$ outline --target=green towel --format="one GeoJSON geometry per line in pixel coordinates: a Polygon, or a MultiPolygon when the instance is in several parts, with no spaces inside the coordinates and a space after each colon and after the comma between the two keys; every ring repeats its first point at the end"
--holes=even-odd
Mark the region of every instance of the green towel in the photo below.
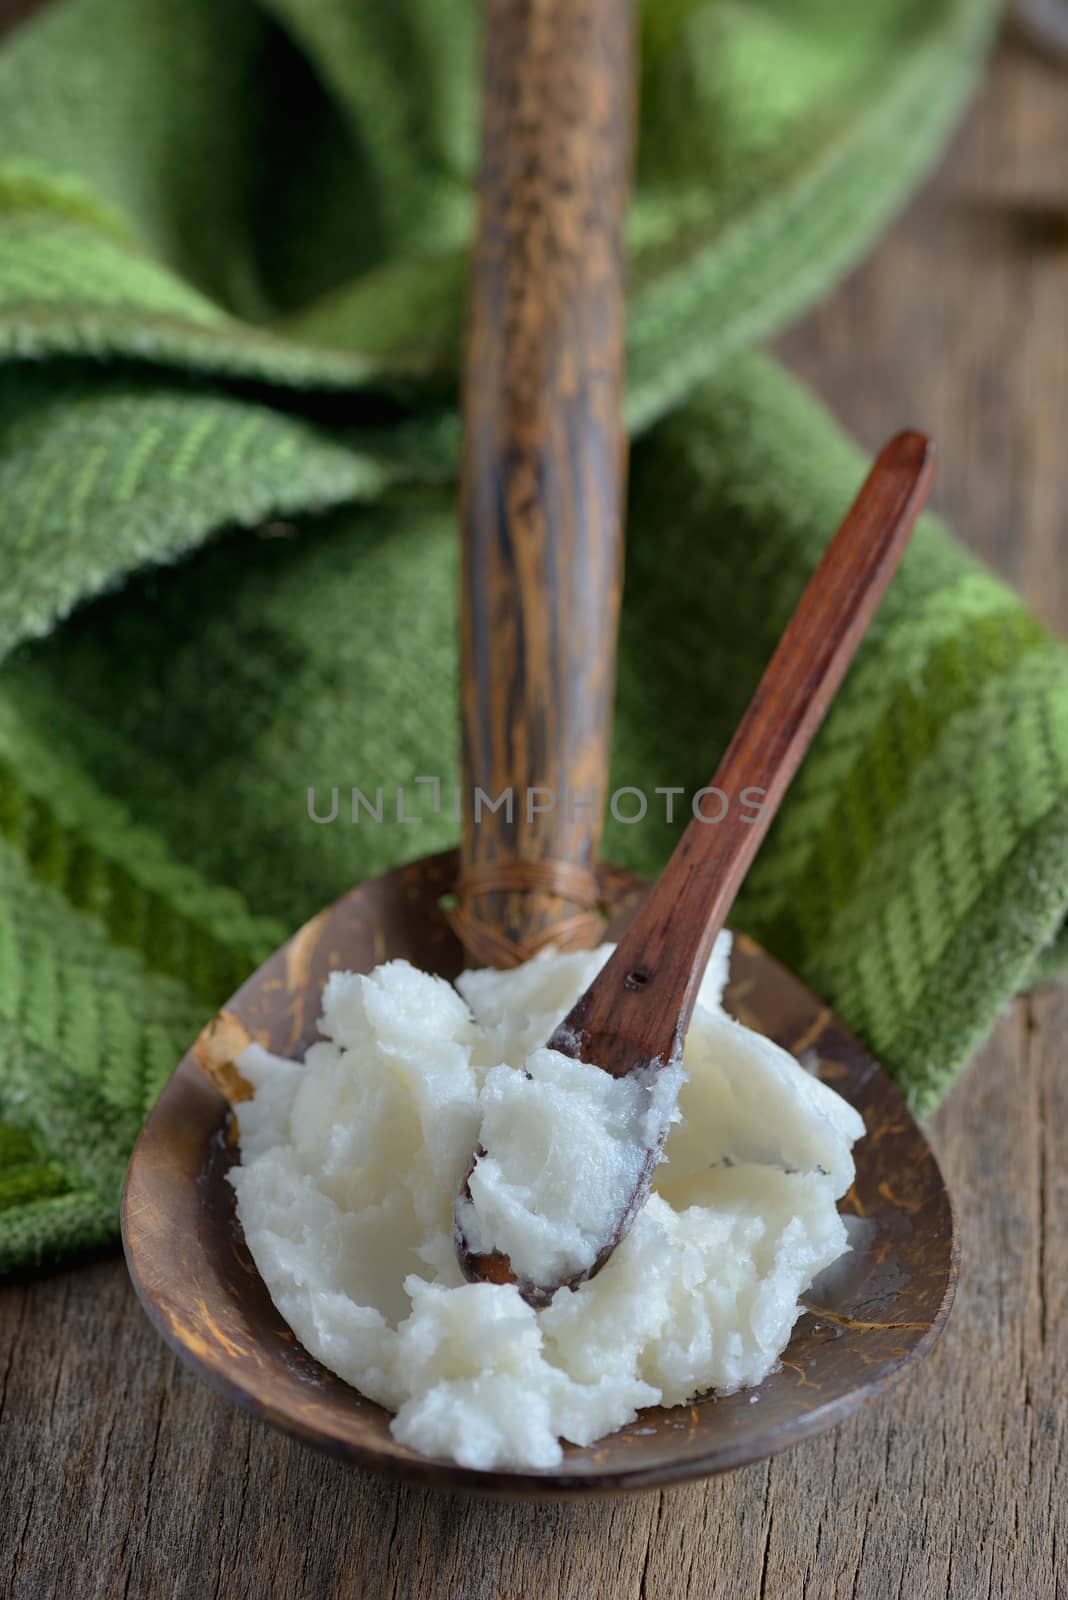
{"type": "MultiPolygon", "coordinates": [[[[307,790],[396,788],[425,773],[456,779],[455,379],[476,140],[476,5],[464,0],[63,0],[14,32],[0,50],[0,651],[0,1265],[51,1258],[114,1239],[120,1178],[141,1118],[202,1021],[295,924],[363,875],[453,841],[446,813],[409,826],[310,822],[307,790]]],[[[629,408],[634,444],[614,775],[617,785],[697,787],[707,779],[810,569],[861,478],[864,463],[813,401],[754,348],[855,259],[937,150],[978,70],[997,7],[991,0],[649,0],[641,9],[642,103],[637,191],[630,219],[629,408]]],[[[735,920],[801,973],[886,1062],[920,1113],[929,1110],[1013,991],[1053,958],[1068,903],[1068,658],[1007,591],[928,520],[746,886],[735,920]]],[[[605,854],[651,873],[667,856],[675,830],[651,816],[640,826],[609,822],[605,854]]]]}

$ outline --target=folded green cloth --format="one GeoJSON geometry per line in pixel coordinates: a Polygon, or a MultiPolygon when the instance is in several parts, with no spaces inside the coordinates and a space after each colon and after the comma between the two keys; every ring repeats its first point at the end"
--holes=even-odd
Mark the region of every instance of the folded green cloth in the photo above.
{"type": "MultiPolygon", "coordinates": [[[[306,790],[408,786],[421,773],[456,780],[455,380],[476,136],[476,12],[470,0],[66,0],[17,30],[0,50],[0,651],[0,1266],[56,1256],[115,1237],[117,1192],[133,1136],[160,1086],[205,1017],[295,924],[363,875],[453,840],[445,813],[411,826],[309,822],[306,790]]],[[[853,260],[937,148],[978,68],[996,8],[993,0],[650,0],[642,9],[641,157],[630,227],[629,416],[635,430],[614,775],[617,785],[697,787],[706,780],[817,555],[859,482],[864,463],[810,398],[753,347],[853,260]]],[[[1068,905],[1068,658],[1007,591],[928,520],[746,886],[735,920],[800,972],[882,1056],[919,1111],[928,1111],[1008,997],[1053,955],[1068,905]]],[[[639,827],[610,822],[605,854],[650,872],[668,855],[674,830],[651,817],[639,827]]]]}

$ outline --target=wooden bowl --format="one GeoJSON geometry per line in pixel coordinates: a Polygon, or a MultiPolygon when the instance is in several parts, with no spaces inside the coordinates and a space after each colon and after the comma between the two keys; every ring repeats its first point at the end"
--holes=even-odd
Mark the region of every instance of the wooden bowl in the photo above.
{"type": "MultiPolygon", "coordinates": [[[[934,1155],[895,1087],[869,1054],[798,981],[747,939],[736,937],[726,1004],[732,1013],[818,1066],[819,1075],[862,1112],[868,1132],[856,1148],[857,1176],[840,1209],[850,1218],[852,1250],[813,1286],[780,1366],[757,1390],[642,1412],[634,1424],[586,1449],[566,1445],[562,1466],[552,1471],[479,1471],[418,1455],[391,1438],[389,1413],[343,1383],[303,1350],[274,1307],[247,1250],[225,1174],[235,1158],[227,1103],[202,1073],[191,1051],[184,1057],[150,1115],[131,1158],[122,1203],[123,1240],[131,1277],[149,1318],[180,1357],[221,1394],[296,1437],[363,1467],[442,1488],[502,1494],[556,1496],[661,1486],[754,1462],[836,1424],[899,1377],[937,1339],[949,1311],[957,1272],[951,1205],[934,1155]]],[[[315,1037],[322,982],[334,967],[362,971],[399,955],[452,979],[461,968],[461,951],[439,909],[439,898],[455,880],[457,858],[452,853],[428,858],[364,884],[316,917],[244,984],[225,1008],[271,1051],[299,1058],[315,1037]]],[[[641,900],[645,886],[629,874],[605,866],[599,874],[614,936],[641,900]]]]}

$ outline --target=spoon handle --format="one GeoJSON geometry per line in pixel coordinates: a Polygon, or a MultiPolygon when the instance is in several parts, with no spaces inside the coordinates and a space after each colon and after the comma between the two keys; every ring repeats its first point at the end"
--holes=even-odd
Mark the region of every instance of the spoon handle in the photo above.
{"type": "Polygon", "coordinates": [[[474,261],[463,404],[461,651],[464,831],[454,924],[474,962],[508,966],[544,943],[591,944],[597,936],[595,865],[607,777],[622,557],[621,524],[626,441],[621,419],[624,326],[622,225],[629,172],[632,125],[632,22],[630,0],[487,0],[480,214],[474,261]]]}
{"type": "Polygon", "coordinates": [[[747,870],[885,592],[929,492],[934,467],[934,446],[922,434],[906,431],[886,445],[807,586],[708,789],[661,876],[611,958],[551,1041],[566,1052],[594,1060],[618,1077],[640,1062],[667,1062],[680,1052],[712,945],[722,929],[747,870]]]}

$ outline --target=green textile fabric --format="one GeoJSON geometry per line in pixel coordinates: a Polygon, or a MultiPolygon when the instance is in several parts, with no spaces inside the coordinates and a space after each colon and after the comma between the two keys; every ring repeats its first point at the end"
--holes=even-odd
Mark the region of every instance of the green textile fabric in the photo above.
{"type": "MultiPolygon", "coordinates": [[[[476,139],[476,7],[467,0],[60,0],[0,47],[0,922],[0,1268],[55,1258],[114,1239],[124,1163],[146,1109],[203,1020],[300,920],[364,875],[453,841],[456,825],[413,800],[417,775],[457,780],[455,385],[476,139]],[[305,797],[407,788],[419,824],[314,824],[305,797]]],[[[802,585],[864,471],[862,458],[808,394],[754,349],[862,251],[939,147],[979,67],[997,7],[987,0],[650,0],[641,7],[642,99],[638,180],[629,225],[628,411],[634,442],[613,782],[644,789],[705,783],[802,585]]],[[[1014,989],[1055,962],[1068,903],[1068,658],[1006,590],[928,519],[746,885],[735,920],[804,976],[887,1063],[920,1113],[930,1109],[1014,989]]],[[[652,810],[640,826],[609,820],[605,854],[652,873],[677,833],[652,810]]]]}

